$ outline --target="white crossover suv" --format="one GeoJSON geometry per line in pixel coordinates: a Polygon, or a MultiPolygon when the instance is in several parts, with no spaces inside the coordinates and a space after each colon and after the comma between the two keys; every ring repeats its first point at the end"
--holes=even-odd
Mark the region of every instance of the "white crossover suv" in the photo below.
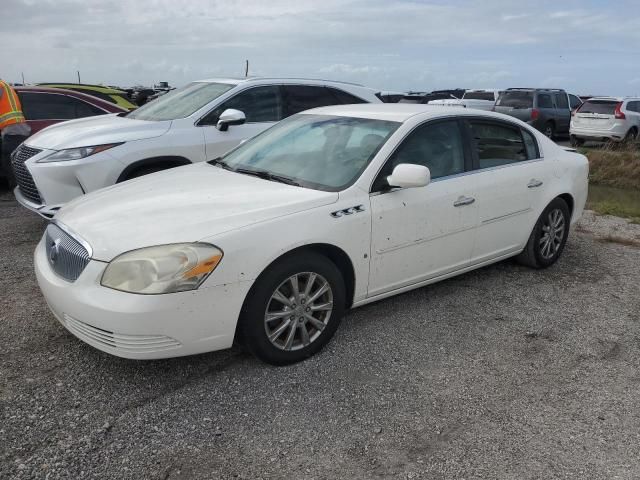
{"type": "Polygon", "coordinates": [[[628,97],[624,98],[614,97],[596,97],[588,99],[573,115],[570,128],[571,142],[573,146],[580,146],[586,141],[611,141],[615,142],[628,141],[633,141],[639,138],[640,126],[640,97],[628,97]]]}
{"type": "Polygon", "coordinates": [[[31,137],[15,152],[12,162],[18,185],[14,195],[22,205],[50,218],[63,204],[83,194],[153,172],[216,158],[282,119],[304,110],[327,105],[381,102],[374,90],[353,84],[319,80],[297,79],[249,78],[245,79],[215,79],[193,82],[129,113],[88,118],[63,123],[47,128],[31,137]]]}
{"type": "Polygon", "coordinates": [[[219,159],[158,173],[95,192],[66,204],[50,223],[34,254],[37,281],[55,317],[74,335],[98,349],[122,357],[146,359],[186,355],[228,348],[237,337],[258,357],[275,365],[299,361],[317,352],[332,336],[346,310],[413,289],[513,256],[529,266],[540,268],[552,265],[562,253],[571,226],[580,218],[587,195],[588,162],[582,154],[566,151],[523,122],[498,113],[407,104],[381,104],[318,108],[290,117],[219,159]]]}

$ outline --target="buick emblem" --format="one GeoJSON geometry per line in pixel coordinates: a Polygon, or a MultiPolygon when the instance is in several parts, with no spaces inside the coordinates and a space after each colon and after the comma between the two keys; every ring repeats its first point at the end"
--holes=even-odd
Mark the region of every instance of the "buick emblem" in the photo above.
{"type": "Polygon", "coordinates": [[[50,248],[49,251],[49,260],[52,265],[55,264],[60,252],[60,244],[61,240],[58,238],[51,242],[50,248]]]}

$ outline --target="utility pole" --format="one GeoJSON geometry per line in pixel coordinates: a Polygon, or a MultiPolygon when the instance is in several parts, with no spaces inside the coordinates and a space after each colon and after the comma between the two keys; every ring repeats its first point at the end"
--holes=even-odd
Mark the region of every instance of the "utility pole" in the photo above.
{"type": "Polygon", "coordinates": [[[77,72],[78,84],[81,84],[80,72],[78,70],[77,72]]]}
{"type": "Polygon", "coordinates": [[[245,62],[245,77],[248,77],[249,67],[249,62],[248,58],[245,62]]]}

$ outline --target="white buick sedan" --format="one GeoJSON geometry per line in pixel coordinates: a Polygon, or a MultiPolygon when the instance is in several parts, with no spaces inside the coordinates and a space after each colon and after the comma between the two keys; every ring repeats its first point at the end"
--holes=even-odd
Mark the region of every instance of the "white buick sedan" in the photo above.
{"type": "Polygon", "coordinates": [[[588,163],[584,156],[562,149],[522,121],[490,112],[403,104],[332,106],[308,111],[286,119],[221,158],[144,177],[92,193],[65,206],[50,223],[34,254],[38,282],[55,317],[74,335],[98,349],[124,358],[149,359],[187,355],[227,348],[238,338],[260,359],[273,364],[295,363],[319,351],[331,338],[346,310],[413,289],[513,256],[535,269],[551,266],[562,253],[571,225],[581,217],[587,194],[588,163]]]}

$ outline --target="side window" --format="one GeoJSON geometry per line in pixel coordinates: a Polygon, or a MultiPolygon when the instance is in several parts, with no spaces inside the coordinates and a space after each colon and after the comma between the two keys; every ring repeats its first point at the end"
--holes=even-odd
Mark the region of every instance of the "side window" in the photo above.
{"type": "Polygon", "coordinates": [[[23,110],[26,119],[31,120],[64,120],[96,115],[103,114],[103,111],[93,106],[74,98],[59,94],[23,92],[20,97],[23,110]]]}
{"type": "Polygon", "coordinates": [[[577,96],[570,94],[569,93],[570,109],[573,110],[574,110],[582,104],[582,102],[577,96]]]}
{"type": "Polygon", "coordinates": [[[628,102],[627,109],[628,111],[637,112],[637,113],[640,112],[640,102],[638,101],[628,102]]]}
{"type": "Polygon", "coordinates": [[[320,86],[298,85],[286,85],[282,87],[283,89],[283,102],[285,106],[285,117],[298,113],[302,111],[323,106],[334,105],[339,103],[338,98],[331,93],[327,88],[320,86]]]}
{"type": "Polygon", "coordinates": [[[335,88],[329,87],[325,87],[336,97],[339,104],[357,104],[368,103],[362,99],[341,90],[335,88]]]}
{"type": "Polygon", "coordinates": [[[567,98],[567,94],[563,92],[559,93],[555,93],[556,104],[557,108],[562,109],[569,109],[568,99],[567,98]]]}
{"type": "Polygon", "coordinates": [[[274,122],[278,121],[282,119],[282,111],[279,90],[279,86],[261,86],[248,89],[241,92],[228,100],[205,116],[201,122],[202,125],[215,125],[220,115],[227,109],[234,109],[242,111],[245,115],[247,123],[274,122]]]}
{"type": "Polygon", "coordinates": [[[518,127],[495,123],[486,123],[478,121],[471,121],[470,126],[474,142],[474,148],[478,158],[478,168],[482,169],[505,165],[526,160],[528,160],[528,152],[520,130],[518,127]]]}
{"type": "Polygon", "coordinates": [[[525,146],[526,150],[527,158],[528,160],[540,158],[539,150],[537,142],[532,134],[526,130],[522,129],[521,131],[525,146]]]}
{"type": "Polygon", "coordinates": [[[552,96],[548,94],[544,94],[540,93],[542,94],[538,94],[538,98],[537,103],[538,108],[553,108],[553,103],[551,97],[552,96]]]}
{"type": "Polygon", "coordinates": [[[452,120],[433,123],[428,123],[418,127],[406,137],[388,160],[379,174],[373,186],[373,191],[379,191],[387,188],[386,177],[390,175],[396,166],[403,163],[415,164],[427,166],[430,170],[432,179],[462,173],[465,169],[463,141],[457,121],[452,120]]]}

